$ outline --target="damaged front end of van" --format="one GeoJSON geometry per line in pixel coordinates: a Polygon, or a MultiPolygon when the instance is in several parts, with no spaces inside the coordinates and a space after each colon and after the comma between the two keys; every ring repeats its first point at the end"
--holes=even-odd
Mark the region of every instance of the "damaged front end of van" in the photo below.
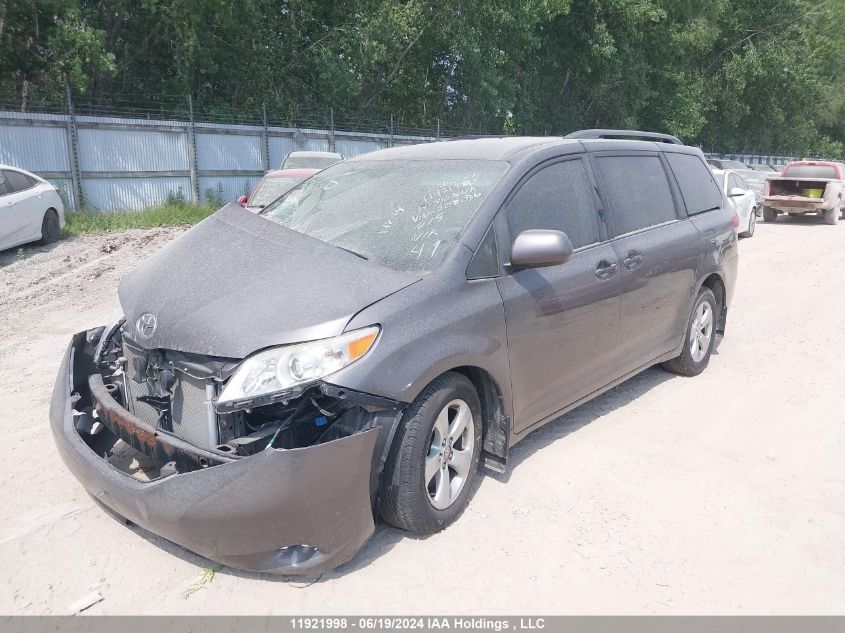
{"type": "Polygon", "coordinates": [[[416,281],[413,277],[382,269],[336,248],[290,231],[231,204],[144,261],[121,281],[119,293],[123,316],[113,324],[75,334],[65,352],[52,397],[51,427],[62,458],[90,494],[111,513],[215,561],[239,569],[286,574],[315,574],[349,561],[374,530],[380,473],[405,404],[332,382],[348,365],[369,362],[382,334],[379,324],[347,331],[351,317],[384,296],[416,281]],[[236,264],[228,258],[233,249],[239,253],[236,264]],[[300,267],[288,266],[289,257],[299,261],[300,267]]]}
{"type": "Polygon", "coordinates": [[[402,410],[398,403],[319,381],[251,399],[243,394],[237,401],[220,399],[244,363],[159,350],[148,351],[132,343],[122,323],[75,334],[64,356],[51,403],[51,426],[63,460],[93,498],[119,519],[131,522],[210,559],[238,569],[286,574],[315,574],[335,567],[351,559],[373,532],[378,479],[392,432],[402,410]]]}

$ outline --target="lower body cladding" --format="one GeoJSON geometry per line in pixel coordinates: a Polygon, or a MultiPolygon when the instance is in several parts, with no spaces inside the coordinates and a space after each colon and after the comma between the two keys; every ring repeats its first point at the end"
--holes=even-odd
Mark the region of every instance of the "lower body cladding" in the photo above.
{"type": "MultiPolygon", "coordinates": [[[[270,407],[259,407],[243,438],[232,437],[227,446],[201,447],[174,434],[174,420],[154,424],[129,410],[125,372],[100,372],[101,364],[94,359],[101,329],[75,334],[65,354],[52,397],[50,416],[52,431],[62,459],[88,492],[111,513],[214,561],[237,569],[284,574],[316,574],[349,561],[373,533],[380,476],[390,443],[403,410],[400,404],[328,385],[305,392],[284,403],[297,412],[274,424],[270,407]],[[153,477],[144,481],[113,458],[126,452],[148,463],[153,477]],[[296,432],[297,423],[310,426],[303,432],[296,432]],[[250,433],[258,423],[265,425],[250,433]]],[[[232,429],[234,416],[221,416],[220,430],[232,429]]],[[[208,429],[207,416],[196,423],[208,429]]],[[[160,401],[153,401],[160,410],[165,410],[160,401]]]]}

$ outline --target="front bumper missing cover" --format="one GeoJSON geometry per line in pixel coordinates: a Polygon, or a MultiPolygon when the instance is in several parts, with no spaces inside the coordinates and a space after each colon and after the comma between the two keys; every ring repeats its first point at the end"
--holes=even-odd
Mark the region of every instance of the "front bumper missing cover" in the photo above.
{"type": "Polygon", "coordinates": [[[287,574],[313,574],[331,569],[351,559],[374,531],[372,494],[374,474],[386,439],[377,437],[387,429],[377,427],[318,445],[287,450],[267,448],[252,456],[231,460],[208,451],[208,468],[167,475],[150,482],[139,481],[110,464],[85,443],[77,427],[78,416],[73,405],[85,389],[102,420],[126,442],[147,455],[178,462],[182,454],[203,458],[203,450],[146,425],[113,399],[82,353],[87,333],[75,334],[64,356],[52,397],[50,416],[52,431],[63,461],[91,495],[113,513],[205,557],[236,569],[287,574]]]}

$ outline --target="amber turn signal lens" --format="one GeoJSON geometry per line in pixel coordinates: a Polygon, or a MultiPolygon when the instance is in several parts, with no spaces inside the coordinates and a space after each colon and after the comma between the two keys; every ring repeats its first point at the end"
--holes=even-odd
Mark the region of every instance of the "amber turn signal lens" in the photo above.
{"type": "Polygon", "coordinates": [[[357,359],[364,355],[371,347],[377,336],[377,332],[369,332],[364,336],[349,343],[347,349],[350,361],[357,359]]]}

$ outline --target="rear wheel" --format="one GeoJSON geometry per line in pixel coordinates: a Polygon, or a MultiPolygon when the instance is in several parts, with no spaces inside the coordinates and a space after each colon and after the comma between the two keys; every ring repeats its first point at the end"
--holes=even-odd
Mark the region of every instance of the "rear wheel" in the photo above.
{"type": "Polygon", "coordinates": [[[768,207],[763,207],[763,218],[765,222],[775,222],[777,219],[777,211],[773,209],[768,207]]]}
{"type": "Polygon", "coordinates": [[[828,209],[824,211],[824,220],[825,224],[832,225],[838,224],[840,213],[840,211],[837,207],[832,209],[828,209]]]}
{"type": "Polygon", "coordinates": [[[54,243],[59,239],[60,227],[58,215],[55,210],[49,209],[45,214],[42,221],[41,238],[38,243],[44,245],[54,243]]]}
{"type": "Polygon", "coordinates": [[[753,209],[750,215],[746,231],[745,231],[739,235],[745,238],[749,238],[753,236],[756,228],[756,209],[753,209]]]}
{"type": "Polygon", "coordinates": [[[719,313],[719,306],[712,291],[704,286],[699,292],[688,326],[682,353],[677,357],[663,363],[663,367],[671,372],[687,376],[695,376],[699,374],[706,368],[715,345],[717,320],[719,313]]]}
{"type": "Polygon", "coordinates": [[[449,372],[434,380],[406,411],[398,429],[385,466],[381,492],[381,515],[390,524],[408,531],[425,534],[440,531],[458,518],[464,509],[473,484],[477,477],[482,438],[482,421],[479,397],[471,381],[461,374],[449,372]]]}

